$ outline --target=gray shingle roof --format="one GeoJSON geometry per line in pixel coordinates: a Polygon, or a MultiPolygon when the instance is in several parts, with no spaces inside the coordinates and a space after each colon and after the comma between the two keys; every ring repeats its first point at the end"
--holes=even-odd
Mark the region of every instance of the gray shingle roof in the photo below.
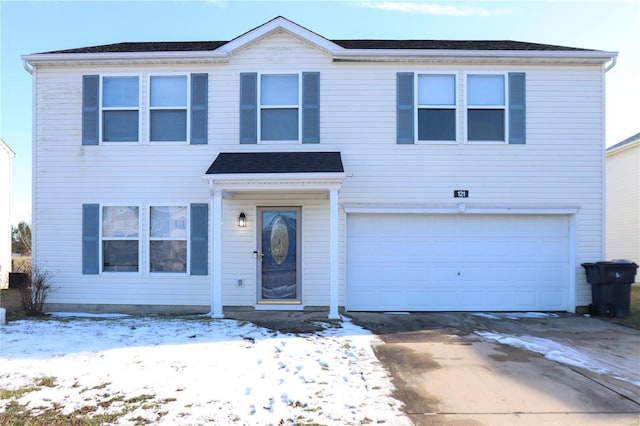
{"type": "Polygon", "coordinates": [[[454,50],[512,50],[516,51],[523,50],[548,51],[581,51],[586,49],[515,41],[507,40],[374,40],[332,40],[333,42],[346,49],[395,49],[454,50]]]}
{"type": "Polygon", "coordinates": [[[638,140],[640,140],[640,133],[638,133],[634,135],[608,148],[607,147],[607,151],[610,151],[618,148],[625,145],[629,144],[638,140]]]}
{"type": "MultiPolygon", "coordinates": [[[[380,49],[398,50],[402,49],[413,50],[433,50],[502,51],[588,51],[592,49],[585,49],[552,45],[505,40],[386,40],[363,39],[359,40],[330,40],[334,43],[348,50],[361,49],[369,50],[380,49]]],[[[194,51],[213,51],[229,42],[227,41],[186,41],[182,42],[127,42],[42,52],[48,54],[103,53],[165,52],[194,51]]]]}
{"type": "Polygon", "coordinates": [[[340,152],[262,152],[260,153],[220,153],[205,173],[209,175],[224,174],[286,173],[339,173],[344,172],[340,152]]]}
{"type": "Polygon", "coordinates": [[[127,42],[86,47],[68,49],[44,52],[50,54],[87,53],[122,53],[145,52],[167,52],[190,51],[203,51],[214,50],[227,43],[226,41],[190,41],[188,42],[127,42]]]}

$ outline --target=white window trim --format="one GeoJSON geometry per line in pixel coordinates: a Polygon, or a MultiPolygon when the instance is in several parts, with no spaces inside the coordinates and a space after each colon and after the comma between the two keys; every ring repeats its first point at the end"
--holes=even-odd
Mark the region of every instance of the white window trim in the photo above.
{"type": "Polygon", "coordinates": [[[145,140],[150,144],[157,145],[187,145],[191,139],[191,74],[182,72],[170,72],[166,73],[149,73],[145,81],[148,96],[147,97],[147,103],[145,106],[145,111],[147,115],[147,131],[145,140]],[[151,81],[152,77],[171,77],[182,76],[186,77],[187,87],[186,105],[184,108],[186,112],[186,140],[182,141],[151,141],[151,111],[156,110],[170,110],[183,109],[180,107],[151,107],[151,81]]]}
{"type": "Polygon", "coordinates": [[[98,119],[99,145],[113,145],[117,146],[138,145],[142,144],[145,139],[145,135],[143,132],[143,128],[142,124],[144,120],[144,111],[145,109],[143,103],[142,90],[144,83],[143,73],[107,73],[99,75],[99,91],[98,95],[99,115],[98,119]],[[138,141],[125,141],[121,142],[113,141],[104,141],[103,128],[103,111],[108,111],[131,110],[134,108],[114,107],[103,107],[103,92],[104,88],[103,83],[105,77],[138,77],[138,105],[137,109],[138,113],[138,141]]]}
{"type": "Polygon", "coordinates": [[[431,70],[427,71],[414,71],[414,132],[416,144],[443,144],[447,145],[458,144],[461,139],[460,134],[459,122],[460,112],[460,96],[462,92],[460,89],[460,72],[449,70],[431,70]],[[454,109],[455,117],[455,140],[448,141],[438,140],[423,140],[419,139],[419,110],[422,109],[454,109]],[[425,106],[422,108],[418,101],[419,89],[419,75],[454,75],[454,99],[455,103],[453,106],[447,105],[443,105],[425,106]]]}
{"type": "Polygon", "coordinates": [[[270,72],[258,73],[257,78],[257,140],[259,144],[272,145],[302,143],[302,71],[274,71],[270,72]],[[294,140],[265,140],[261,139],[262,131],[261,113],[263,109],[292,109],[296,107],[298,114],[298,139],[294,140]],[[297,76],[298,80],[298,105],[262,105],[261,95],[262,75],[269,76],[283,75],[297,76]]]}
{"type": "Polygon", "coordinates": [[[191,249],[190,245],[191,237],[191,208],[189,203],[177,203],[173,200],[168,202],[153,202],[147,203],[147,208],[145,212],[147,225],[147,231],[144,236],[146,247],[148,254],[146,264],[145,272],[155,276],[157,275],[161,276],[166,275],[174,276],[179,275],[186,276],[190,275],[190,267],[191,263],[190,259],[191,255],[191,249]],[[151,211],[152,207],[186,207],[186,238],[159,238],[151,237],[151,211]],[[151,241],[186,241],[186,248],[187,252],[186,261],[186,267],[184,272],[177,272],[151,271],[151,241]]]}
{"type": "MultiPolygon", "coordinates": [[[[99,274],[122,276],[142,275],[143,272],[142,261],[144,257],[142,251],[143,229],[143,208],[140,203],[128,202],[115,202],[111,203],[99,204],[99,274]],[[103,209],[106,207],[138,207],[138,271],[104,271],[103,244],[104,239],[103,230],[103,209]]],[[[117,240],[130,241],[134,238],[115,237],[113,238],[107,238],[107,240],[117,240]]]]}
{"type": "Polygon", "coordinates": [[[509,80],[508,76],[509,72],[505,71],[498,71],[479,70],[475,71],[468,71],[464,72],[463,83],[463,91],[460,92],[463,94],[462,103],[462,107],[463,135],[462,140],[467,144],[508,144],[509,126],[509,118],[508,114],[509,110],[509,80]],[[469,140],[468,135],[468,109],[498,109],[500,108],[504,109],[504,140],[489,141],[483,141],[469,140]],[[468,75],[502,75],[504,78],[504,106],[490,106],[486,105],[469,107],[467,100],[468,100],[468,75]]]}

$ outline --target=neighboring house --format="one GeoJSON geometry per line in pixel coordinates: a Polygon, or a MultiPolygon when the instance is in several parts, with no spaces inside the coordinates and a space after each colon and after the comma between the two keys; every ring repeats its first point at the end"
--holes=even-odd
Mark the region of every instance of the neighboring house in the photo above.
{"type": "Polygon", "coordinates": [[[280,16],[229,41],[124,43],[24,55],[25,67],[32,67],[34,94],[34,262],[54,271],[47,310],[67,310],[208,312],[222,318],[225,309],[327,309],[330,318],[338,318],[339,306],[354,311],[515,311],[530,310],[571,311],[590,303],[591,294],[580,263],[602,260],[604,243],[604,94],[606,66],[615,64],[616,53],[512,41],[329,40],[280,16]]]}
{"type": "Polygon", "coordinates": [[[606,223],[607,234],[606,243],[607,259],[625,259],[640,263],[640,132],[608,148],[606,152],[606,207],[607,218],[606,223]]]}
{"type": "Polygon", "coordinates": [[[9,273],[11,270],[11,243],[12,239],[11,235],[11,193],[12,171],[12,161],[15,156],[14,151],[0,138],[0,288],[7,288],[9,273]]]}

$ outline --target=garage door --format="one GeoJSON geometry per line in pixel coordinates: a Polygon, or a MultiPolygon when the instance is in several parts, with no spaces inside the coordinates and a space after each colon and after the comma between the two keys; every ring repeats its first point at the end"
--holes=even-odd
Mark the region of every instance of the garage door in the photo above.
{"type": "Polygon", "coordinates": [[[349,214],[347,224],[347,265],[346,306],[348,310],[393,311],[397,310],[418,311],[484,311],[567,310],[569,285],[569,216],[551,215],[440,215],[406,214],[349,214]]]}

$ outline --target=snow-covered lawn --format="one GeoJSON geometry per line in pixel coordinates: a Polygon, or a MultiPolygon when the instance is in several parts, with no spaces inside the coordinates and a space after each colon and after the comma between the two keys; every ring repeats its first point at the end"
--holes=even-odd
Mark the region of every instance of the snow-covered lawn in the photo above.
{"type": "Polygon", "coordinates": [[[42,320],[20,320],[0,327],[0,414],[17,405],[22,406],[33,416],[52,410],[68,415],[87,413],[88,417],[113,414],[115,424],[142,424],[147,423],[172,425],[229,424],[253,425],[322,424],[331,425],[366,424],[411,425],[401,411],[401,402],[391,398],[392,386],[388,375],[376,359],[371,348],[373,334],[347,321],[336,327],[328,325],[323,331],[311,334],[283,334],[235,320],[213,320],[207,317],[174,318],[132,317],[69,318],[59,316],[42,320]]]}

